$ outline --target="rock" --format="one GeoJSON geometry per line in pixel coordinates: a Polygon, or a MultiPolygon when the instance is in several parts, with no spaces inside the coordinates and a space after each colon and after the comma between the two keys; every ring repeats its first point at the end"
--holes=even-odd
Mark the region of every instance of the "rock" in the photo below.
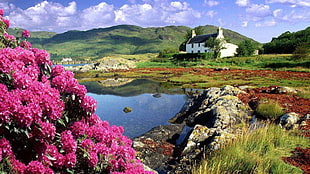
{"type": "Polygon", "coordinates": [[[279,127],[280,126],[282,128],[284,128],[288,130],[291,129],[293,129],[299,120],[300,119],[300,115],[294,112],[290,112],[292,113],[287,113],[280,117],[279,127]]]}
{"type": "Polygon", "coordinates": [[[182,154],[186,154],[190,152],[195,150],[197,147],[199,142],[200,143],[206,141],[208,138],[214,136],[216,129],[214,128],[209,129],[208,127],[197,124],[193,129],[193,130],[190,135],[188,139],[187,143],[182,153],[182,154]]]}
{"type": "Polygon", "coordinates": [[[284,94],[288,93],[293,94],[297,94],[297,90],[289,87],[277,87],[274,89],[274,93],[279,94],[284,94]]]}
{"type": "Polygon", "coordinates": [[[213,70],[218,71],[224,71],[222,70],[227,71],[231,69],[228,67],[224,67],[220,68],[216,68],[213,70]]]}
{"type": "Polygon", "coordinates": [[[135,62],[133,62],[133,61],[121,58],[116,58],[106,57],[102,59],[98,62],[81,66],[65,66],[66,70],[68,70],[76,72],[86,72],[92,70],[107,72],[111,70],[116,70],[120,69],[124,70],[128,70],[135,67],[135,62]]]}
{"type": "Polygon", "coordinates": [[[166,164],[174,153],[175,145],[174,145],[177,139],[182,131],[184,124],[174,124],[172,125],[159,126],[152,129],[146,133],[138,137],[133,139],[133,147],[136,151],[138,160],[139,159],[146,165],[153,169],[161,170],[165,170],[166,164]]]}
{"type": "Polygon", "coordinates": [[[125,107],[123,110],[123,112],[127,113],[132,112],[132,108],[128,107],[125,107]]]}
{"type": "Polygon", "coordinates": [[[188,105],[184,111],[184,109],[173,118],[168,121],[175,123],[179,123],[186,122],[187,125],[192,127],[198,124],[205,125],[210,128],[217,127],[225,127],[229,126],[233,124],[238,124],[242,122],[247,120],[248,115],[252,115],[251,109],[235,96],[241,93],[245,92],[237,88],[230,86],[225,86],[222,88],[210,88],[205,91],[201,94],[191,100],[188,105]]]}

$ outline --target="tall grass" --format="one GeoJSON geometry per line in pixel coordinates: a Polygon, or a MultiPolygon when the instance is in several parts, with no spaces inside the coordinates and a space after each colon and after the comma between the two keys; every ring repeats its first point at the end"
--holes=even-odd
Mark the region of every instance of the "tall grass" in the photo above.
{"type": "Polygon", "coordinates": [[[258,106],[255,111],[257,115],[257,116],[274,121],[284,114],[286,113],[284,111],[280,104],[276,101],[270,100],[260,100],[258,106]]]}
{"type": "Polygon", "coordinates": [[[194,169],[193,174],[212,174],[235,173],[255,173],[259,174],[272,173],[276,174],[291,173],[303,173],[301,169],[295,167],[285,163],[281,158],[286,156],[290,156],[290,151],[294,149],[295,147],[300,146],[304,147],[309,146],[309,140],[303,137],[292,135],[285,131],[274,125],[270,125],[265,127],[253,130],[249,133],[246,133],[238,139],[228,145],[224,148],[206,157],[202,162],[198,168],[194,169]]]}

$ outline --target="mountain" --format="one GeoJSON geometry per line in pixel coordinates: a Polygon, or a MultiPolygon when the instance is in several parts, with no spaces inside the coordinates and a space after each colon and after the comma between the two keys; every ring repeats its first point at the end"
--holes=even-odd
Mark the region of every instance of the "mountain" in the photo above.
{"type": "MultiPolygon", "coordinates": [[[[71,57],[77,59],[82,58],[95,59],[110,55],[119,54],[128,54],[130,55],[148,53],[157,53],[166,48],[173,48],[177,49],[184,40],[184,37],[187,31],[192,29],[185,26],[177,26],[155,27],[144,28],[132,25],[119,25],[113,27],[94,29],[86,31],[70,31],[63,33],[57,34],[49,32],[31,32],[32,37],[29,40],[32,44],[35,47],[47,50],[51,54],[51,58],[58,59],[65,57],[71,57]]],[[[230,30],[224,29],[224,36],[231,42],[237,44],[248,38],[230,30]]],[[[217,31],[217,27],[209,25],[203,26],[203,27],[206,34],[210,33],[214,33],[217,31]]]]}

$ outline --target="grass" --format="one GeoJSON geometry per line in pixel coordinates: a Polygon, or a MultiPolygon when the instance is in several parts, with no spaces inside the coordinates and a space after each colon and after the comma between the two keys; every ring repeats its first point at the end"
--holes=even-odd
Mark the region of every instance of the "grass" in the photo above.
{"type": "Polygon", "coordinates": [[[193,174],[211,174],[234,173],[255,173],[259,174],[272,173],[276,174],[289,173],[303,173],[301,169],[298,168],[285,163],[281,158],[286,156],[290,156],[290,151],[298,146],[305,147],[309,147],[309,140],[303,137],[293,135],[281,129],[275,125],[268,125],[265,127],[254,130],[250,130],[244,131],[245,134],[233,142],[229,143],[226,147],[206,157],[199,166],[193,170],[193,174]]]}
{"type": "Polygon", "coordinates": [[[269,119],[273,121],[274,121],[284,114],[286,113],[284,111],[280,104],[276,101],[270,100],[260,100],[258,106],[255,111],[257,115],[257,116],[261,117],[265,119],[269,119]]]}

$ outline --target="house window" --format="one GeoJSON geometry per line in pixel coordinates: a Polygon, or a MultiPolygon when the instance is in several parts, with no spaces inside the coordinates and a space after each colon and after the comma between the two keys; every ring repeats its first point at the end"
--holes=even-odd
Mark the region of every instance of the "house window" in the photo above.
{"type": "Polygon", "coordinates": [[[192,49],[191,53],[194,53],[192,49]]]}
{"type": "Polygon", "coordinates": [[[198,43],[198,47],[200,47],[200,43],[198,43]]]}
{"type": "Polygon", "coordinates": [[[198,50],[198,53],[200,53],[200,50],[198,50]]]}

